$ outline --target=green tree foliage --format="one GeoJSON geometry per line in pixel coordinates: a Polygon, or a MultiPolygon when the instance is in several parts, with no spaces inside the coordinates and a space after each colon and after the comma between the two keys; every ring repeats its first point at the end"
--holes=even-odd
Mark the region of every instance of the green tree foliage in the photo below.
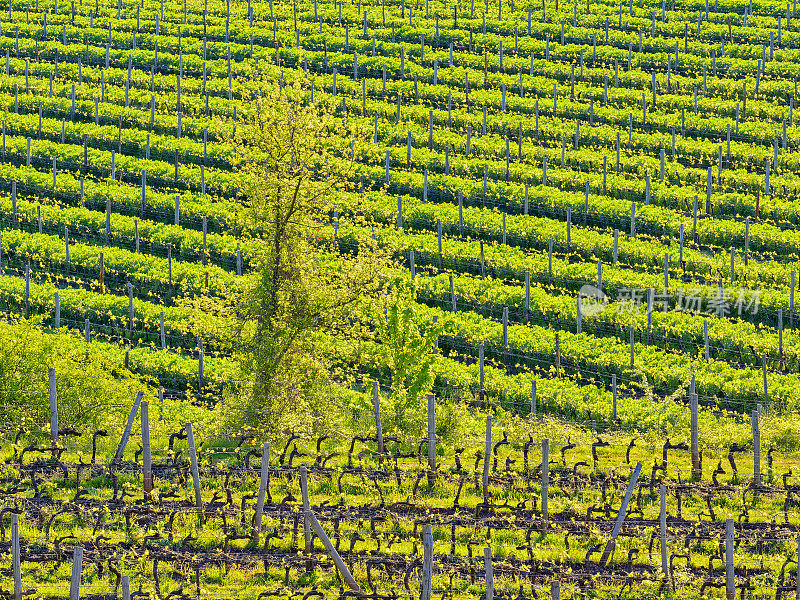
{"type": "Polygon", "coordinates": [[[426,407],[425,396],[430,392],[434,379],[432,367],[435,356],[433,351],[435,342],[444,329],[444,322],[421,322],[414,312],[413,286],[400,284],[394,286],[387,295],[382,309],[374,310],[375,338],[381,343],[382,361],[391,373],[391,393],[383,408],[387,426],[392,433],[406,432],[421,433],[424,428],[426,407]]]}
{"type": "Polygon", "coordinates": [[[122,368],[119,351],[104,353],[98,345],[81,343],[66,333],[46,333],[41,330],[39,320],[10,319],[0,321],[0,420],[29,429],[43,428],[49,432],[49,419],[48,368],[55,368],[60,427],[78,427],[105,428],[112,432],[120,428],[138,391],[147,389],[146,383],[130,372],[122,368]]]}
{"type": "Polygon", "coordinates": [[[331,154],[349,152],[359,141],[360,132],[343,128],[324,104],[310,101],[310,92],[301,81],[288,86],[256,76],[249,92],[247,112],[237,125],[234,139],[243,230],[261,243],[255,271],[245,277],[235,308],[235,336],[242,367],[242,379],[248,383],[238,397],[232,423],[236,426],[248,425],[268,434],[316,429],[327,424],[324,400],[330,388],[329,362],[324,351],[324,335],[347,335],[362,309],[377,292],[379,276],[387,263],[387,255],[369,239],[351,252],[338,253],[331,225],[334,193],[344,185],[341,177],[326,167],[331,154]],[[345,149],[331,147],[334,132],[337,139],[350,139],[350,146],[345,149]]]}

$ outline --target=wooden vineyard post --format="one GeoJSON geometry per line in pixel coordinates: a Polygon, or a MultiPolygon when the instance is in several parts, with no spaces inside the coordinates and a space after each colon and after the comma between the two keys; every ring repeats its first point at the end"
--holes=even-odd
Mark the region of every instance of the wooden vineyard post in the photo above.
{"type": "Polygon", "coordinates": [[[51,446],[54,458],[58,442],[58,419],[57,396],[56,380],[54,368],[49,368],[48,372],[49,384],[50,416],[50,428],[51,446]]]}
{"type": "Polygon", "coordinates": [[[206,266],[208,258],[207,243],[207,216],[202,216],[202,249],[203,253],[202,258],[202,264],[206,266]]]}
{"type": "Polygon", "coordinates": [[[691,444],[692,466],[692,477],[698,481],[702,478],[702,469],[700,461],[699,444],[698,406],[698,397],[696,392],[690,392],[690,399],[691,423],[691,444]]]}
{"type": "Polygon", "coordinates": [[[201,492],[199,472],[195,441],[191,422],[187,422],[185,425],[185,429],[187,436],[187,440],[191,464],[191,469],[195,499],[195,504],[198,509],[203,509],[203,504],[201,492]]]}
{"type": "Polygon", "coordinates": [[[537,382],[534,378],[531,383],[531,394],[530,415],[535,416],[537,412],[537,382]]]}
{"type": "MultiPolygon", "coordinates": [[[[438,261],[439,271],[442,272],[443,270],[443,257],[442,234],[442,230],[441,219],[437,218],[437,230],[438,252],[438,261]]],[[[427,169],[426,172],[427,175],[427,169]]]]}
{"type": "Polygon", "coordinates": [[[667,528],[666,525],[666,486],[662,483],[660,486],[660,517],[659,521],[660,527],[661,564],[661,569],[664,576],[669,577],[668,557],[666,541],[667,528]]]}
{"type": "Polygon", "coordinates": [[[543,529],[546,530],[548,525],[549,517],[548,507],[549,487],[549,439],[546,438],[542,440],[542,454],[541,477],[541,512],[543,523],[543,529]]]}
{"type": "Polygon", "coordinates": [[[727,519],[725,531],[725,551],[726,573],[726,600],[735,600],[735,575],[733,557],[734,559],[734,523],[733,519],[727,519]]]}
{"type": "Polygon", "coordinates": [[[748,266],[749,258],[749,234],[750,218],[748,217],[745,221],[745,229],[744,252],[744,262],[745,266],[748,266]]]}
{"type": "Polygon", "coordinates": [[[70,600],[79,600],[80,596],[80,588],[82,572],[83,548],[76,546],[73,551],[73,559],[71,579],[70,590],[70,600]]]}
{"type": "Polygon", "coordinates": [[[754,409],[751,413],[751,423],[754,451],[754,467],[753,486],[761,486],[761,442],[759,422],[759,411],[754,409]]]}
{"type": "Polygon", "coordinates": [[[597,273],[598,271],[597,280],[597,286],[598,290],[602,291],[603,283],[602,273],[602,269],[603,265],[601,260],[597,260],[597,273]]]}
{"type": "Polygon", "coordinates": [[[526,314],[525,312],[526,324],[530,321],[531,317],[530,304],[530,271],[525,271],[525,300],[526,314]]]}
{"type": "Polygon", "coordinates": [[[484,347],[482,341],[479,345],[479,388],[481,395],[481,400],[484,398],[482,398],[484,387],[484,347]]]}
{"type": "Polygon", "coordinates": [[[489,500],[489,484],[490,464],[492,444],[492,418],[490,414],[486,414],[486,421],[485,446],[485,453],[483,469],[483,490],[484,502],[488,504],[489,500]]]}
{"type": "Polygon", "coordinates": [[[555,343],[556,365],[556,377],[561,377],[561,368],[560,345],[560,340],[559,333],[557,330],[555,333],[555,343]]]}
{"type": "Polygon", "coordinates": [[[615,421],[617,420],[617,402],[618,398],[617,385],[617,378],[616,374],[612,374],[612,420],[615,421]]]}
{"type": "Polygon", "coordinates": [[[508,306],[504,306],[502,316],[502,343],[506,360],[507,360],[508,346],[508,306]]]}
{"type": "Polygon", "coordinates": [[[65,253],[65,274],[68,276],[70,273],[70,251],[69,232],[69,228],[65,224],[64,231],[65,253]]]}
{"type": "Polygon", "coordinates": [[[491,547],[484,547],[484,555],[485,577],[486,587],[485,600],[493,600],[494,592],[494,587],[493,568],[491,551],[491,547]]]}
{"type": "Polygon", "coordinates": [[[459,221],[459,238],[463,238],[464,221],[463,220],[463,192],[459,190],[458,195],[458,199],[459,221]]]}
{"type": "Polygon", "coordinates": [[[642,463],[638,461],[630,480],[620,507],[616,522],[609,541],[606,546],[600,561],[600,566],[604,566],[608,562],[609,558],[615,547],[615,542],[624,521],[626,514],[628,505],[642,468],[642,463]]]}
{"type": "Polygon", "coordinates": [[[436,479],[436,444],[435,421],[435,394],[428,394],[428,409],[427,413],[428,427],[428,458],[429,470],[428,477],[430,486],[434,484],[436,479]]]}
{"type": "Polygon", "coordinates": [[[121,461],[123,456],[126,445],[132,429],[133,423],[143,397],[144,392],[140,391],[137,396],[127,420],[125,429],[114,458],[114,462],[117,463],[121,461]]]}
{"type": "Polygon", "coordinates": [[[567,250],[569,251],[571,243],[571,210],[568,206],[566,216],[567,220],[566,233],[566,238],[567,250]]]}
{"type": "Polygon", "coordinates": [[[307,470],[305,466],[302,466],[300,470],[300,483],[304,515],[304,528],[305,548],[304,552],[309,556],[313,550],[312,543],[312,537],[310,523],[308,517],[306,515],[310,510],[310,505],[307,482],[307,470]]]}
{"type": "Polygon", "coordinates": [[[140,408],[142,445],[143,471],[143,489],[145,499],[149,501],[154,487],[153,482],[152,461],[150,437],[149,422],[149,402],[145,400],[141,402],[140,408]]]}
{"type": "Polygon", "coordinates": [[[261,465],[259,488],[252,531],[252,538],[255,544],[258,544],[265,500],[269,477],[269,466],[270,442],[265,442],[263,447],[261,465]]]}
{"type": "Polygon", "coordinates": [[[107,196],[106,200],[105,221],[105,234],[108,242],[110,242],[111,230],[111,198],[107,196]]]}
{"type": "Polygon", "coordinates": [[[173,294],[172,262],[172,244],[168,242],[167,247],[168,274],[168,283],[170,292],[168,293],[173,294]]]}
{"type": "Polygon", "coordinates": [[[30,260],[29,257],[26,261],[25,272],[25,316],[26,319],[30,317],[30,260]]]}
{"type": "Polygon", "coordinates": [[[432,528],[430,522],[423,525],[422,543],[423,541],[423,566],[422,583],[420,595],[420,600],[431,600],[433,565],[433,543],[432,528]]]}
{"type": "Polygon", "coordinates": [[[560,600],[560,582],[556,580],[551,583],[551,600],[560,600]]]}
{"type": "Polygon", "coordinates": [[[22,600],[21,564],[20,544],[19,533],[19,517],[16,513],[12,513],[11,518],[12,558],[13,594],[14,600],[22,600]]]}
{"type": "Polygon", "coordinates": [[[402,230],[403,223],[402,200],[402,196],[397,196],[397,216],[396,223],[398,229],[402,230]]]}
{"type": "Polygon", "coordinates": [[[317,535],[345,581],[350,589],[354,591],[357,596],[361,597],[365,595],[358,584],[355,580],[328,537],[311,510],[305,511],[305,516],[310,524],[315,534],[317,535]]]}
{"type": "Polygon", "coordinates": [[[198,393],[202,394],[204,385],[204,353],[203,344],[202,340],[198,340],[198,393]]]}
{"type": "Polygon", "coordinates": [[[132,340],[133,334],[133,319],[134,315],[133,300],[133,285],[129,282],[127,282],[128,297],[129,311],[129,335],[132,340]]]}
{"type": "Polygon", "coordinates": [[[130,587],[129,576],[126,575],[121,577],[122,600],[130,600],[130,587]]]}
{"type": "Polygon", "coordinates": [[[634,329],[631,325],[629,332],[630,342],[630,367],[633,372],[635,365],[635,357],[634,334],[634,329]]]}
{"type": "Polygon", "coordinates": [[[373,384],[373,399],[376,427],[376,437],[378,446],[379,458],[379,463],[382,463],[383,459],[383,455],[385,451],[380,410],[380,391],[378,382],[376,380],[373,384]]]}

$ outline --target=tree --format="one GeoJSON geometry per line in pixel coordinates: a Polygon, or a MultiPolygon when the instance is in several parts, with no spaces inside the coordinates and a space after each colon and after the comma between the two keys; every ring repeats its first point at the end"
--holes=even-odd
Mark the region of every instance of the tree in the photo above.
{"type": "Polygon", "coordinates": [[[383,309],[374,310],[375,339],[380,342],[382,362],[391,372],[391,394],[384,409],[387,425],[392,433],[411,432],[422,435],[425,421],[422,417],[427,406],[421,399],[429,392],[434,382],[432,368],[435,356],[433,351],[435,341],[444,330],[445,322],[421,322],[414,309],[415,290],[410,282],[397,280],[384,300],[383,309]]]}
{"type": "MultiPolygon", "coordinates": [[[[310,428],[325,415],[317,406],[329,389],[329,363],[324,351],[326,337],[347,330],[348,321],[378,290],[378,278],[388,262],[387,255],[370,240],[364,240],[350,253],[339,253],[333,239],[330,216],[334,199],[346,184],[342,170],[328,168],[330,163],[340,164],[346,154],[352,157],[362,133],[344,127],[322,101],[311,102],[306,81],[285,84],[256,75],[246,98],[247,110],[235,128],[236,164],[243,231],[259,242],[255,270],[245,278],[236,303],[236,336],[244,379],[251,382],[240,395],[235,416],[237,425],[248,424],[269,433],[310,428]],[[343,148],[336,147],[334,139],[347,141],[343,148]]],[[[356,172],[356,165],[351,162],[349,173],[356,172]]]]}
{"type": "Polygon", "coordinates": [[[122,368],[120,353],[112,347],[101,344],[75,343],[75,339],[64,329],[51,333],[42,332],[42,316],[28,319],[13,317],[0,318],[0,419],[17,427],[33,430],[49,430],[50,416],[48,368],[54,368],[57,382],[59,421],[61,427],[94,428],[106,428],[113,432],[122,427],[131,403],[140,389],[150,391],[147,379],[122,368]]]}

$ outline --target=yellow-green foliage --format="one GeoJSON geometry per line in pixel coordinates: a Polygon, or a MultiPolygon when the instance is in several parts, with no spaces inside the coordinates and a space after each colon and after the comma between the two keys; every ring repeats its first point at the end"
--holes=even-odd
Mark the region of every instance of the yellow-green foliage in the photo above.
{"type": "Polygon", "coordinates": [[[113,430],[119,429],[137,392],[147,387],[140,378],[128,371],[119,368],[119,351],[111,353],[112,348],[83,343],[64,332],[44,333],[35,320],[0,320],[0,418],[23,427],[49,426],[48,368],[55,368],[60,428],[88,426],[113,430]]]}

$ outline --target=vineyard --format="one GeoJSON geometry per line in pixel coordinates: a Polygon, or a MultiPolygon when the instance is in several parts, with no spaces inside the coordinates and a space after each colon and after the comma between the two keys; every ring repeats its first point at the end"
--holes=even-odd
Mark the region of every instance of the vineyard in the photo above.
{"type": "MultiPolygon", "coordinates": [[[[800,46],[795,1],[745,0],[541,0],[309,0],[297,1],[0,0],[0,329],[0,564],[1,598],[250,599],[311,598],[535,600],[541,598],[800,598],[800,311],[794,306],[800,268],[800,123],[798,85],[800,46]],[[346,182],[332,193],[320,235],[345,257],[373,239],[395,259],[392,275],[413,285],[415,320],[446,324],[431,353],[434,385],[403,430],[391,401],[392,383],[374,340],[326,339],[337,366],[359,371],[354,381],[334,381],[324,431],[288,426],[277,441],[223,427],[231,398],[247,387],[213,306],[258,267],[259,245],[243,221],[233,136],[251,107],[244,91],[257,76],[299,88],[363,141],[332,134],[328,169],[346,182]],[[27,364],[42,348],[60,348],[73,365],[27,364]],[[75,379],[95,388],[76,400],[75,379]]],[[[365,330],[381,316],[363,314],[365,330]]]]}

